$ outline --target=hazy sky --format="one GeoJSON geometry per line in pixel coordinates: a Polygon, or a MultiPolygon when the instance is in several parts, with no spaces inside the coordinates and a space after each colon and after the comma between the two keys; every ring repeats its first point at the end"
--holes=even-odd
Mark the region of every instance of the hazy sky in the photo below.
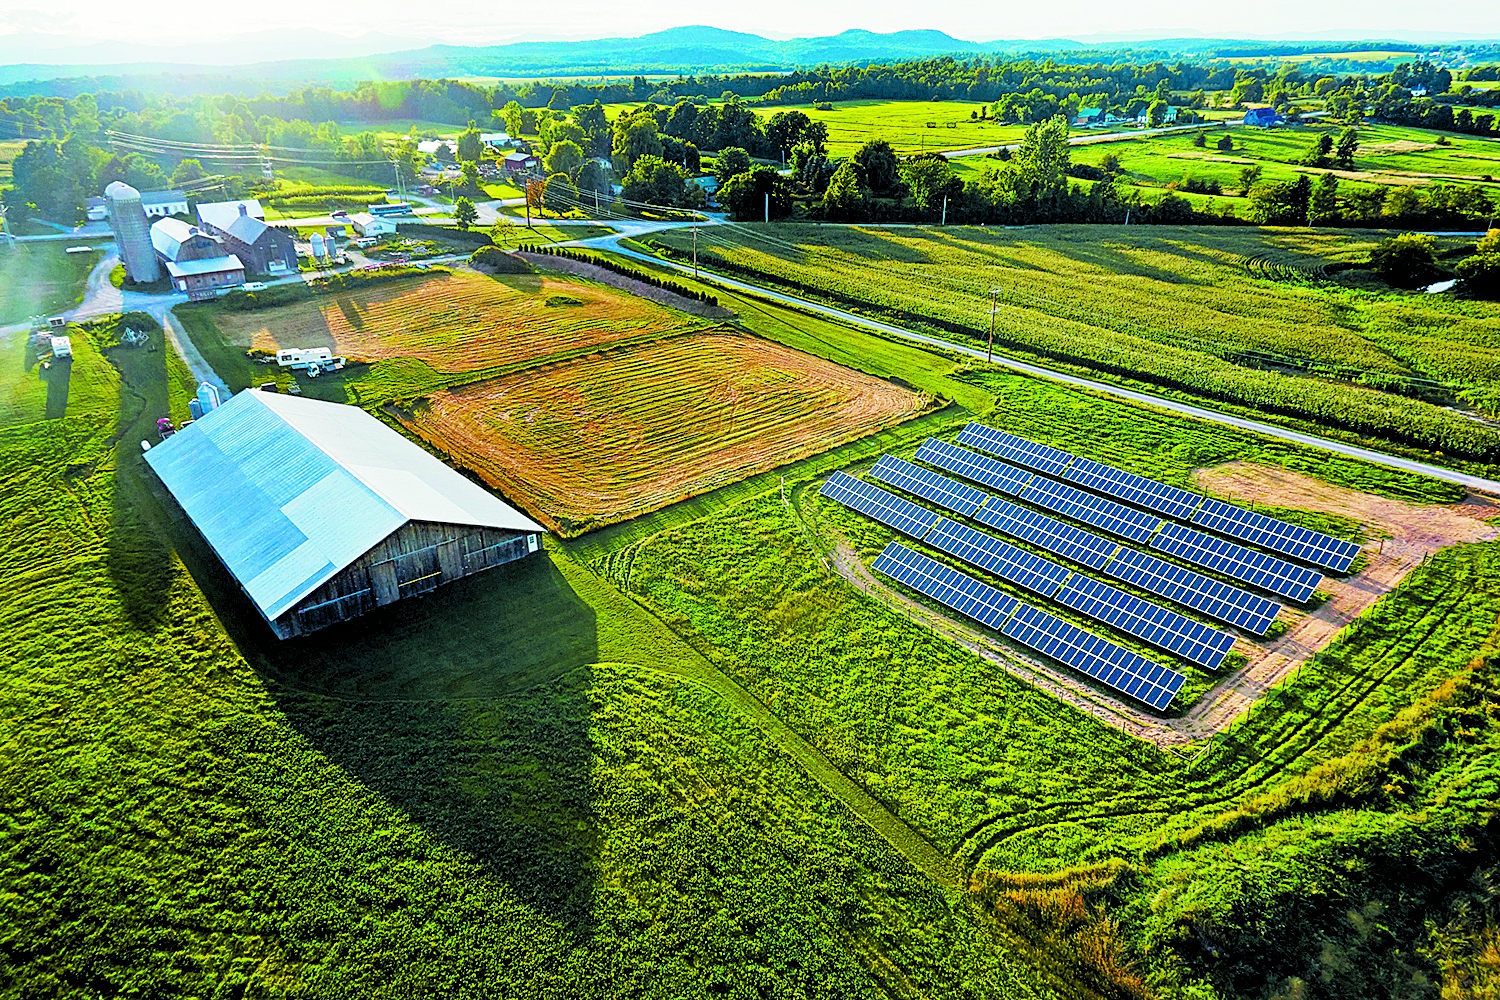
{"type": "Polygon", "coordinates": [[[78,42],[108,40],[175,45],[267,28],[315,27],[351,36],[368,31],[477,45],[526,37],[579,38],[638,34],[684,24],[702,24],[778,37],[832,34],[854,26],[879,31],[932,27],[968,40],[1082,36],[1126,32],[1153,37],[1180,36],[1368,38],[1373,36],[1451,34],[1469,37],[1500,37],[1500,3],[1495,0],[1369,0],[1356,4],[1318,0],[1265,0],[1252,4],[1205,3],[1200,0],[1117,0],[1111,3],[1058,0],[1042,3],[969,3],[950,0],[916,4],[875,0],[815,2],[804,0],[763,0],[750,4],[717,4],[679,0],[655,0],[649,3],[576,0],[560,4],[497,3],[492,0],[448,0],[439,4],[366,0],[258,0],[254,3],[193,0],[61,0],[56,4],[27,0],[0,0],[0,34],[39,32],[78,42]]]}

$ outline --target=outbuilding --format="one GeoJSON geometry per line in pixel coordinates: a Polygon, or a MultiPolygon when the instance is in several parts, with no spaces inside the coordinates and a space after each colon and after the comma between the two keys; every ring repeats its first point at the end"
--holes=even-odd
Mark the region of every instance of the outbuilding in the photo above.
{"type": "Polygon", "coordinates": [[[542,165],[539,158],[533,154],[518,151],[507,154],[502,161],[506,171],[512,175],[520,173],[538,171],[542,165]]]}
{"type": "Polygon", "coordinates": [[[1273,127],[1282,120],[1273,107],[1260,107],[1247,110],[1242,121],[1245,126],[1262,127],[1273,127]]]}
{"type": "Polygon", "coordinates": [[[246,389],[145,453],[146,463],[277,636],[284,639],[315,631],[478,572],[540,552],[545,529],[356,406],[246,389]]]}
{"type": "Polygon", "coordinates": [[[349,217],[349,223],[361,237],[375,237],[396,233],[396,223],[390,219],[373,215],[366,212],[356,214],[349,217]]]}

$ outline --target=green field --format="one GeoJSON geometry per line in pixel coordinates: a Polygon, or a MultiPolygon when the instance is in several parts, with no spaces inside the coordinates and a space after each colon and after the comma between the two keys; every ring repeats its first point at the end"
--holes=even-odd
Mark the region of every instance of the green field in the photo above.
{"type": "MultiPolygon", "coordinates": [[[[1500,459],[1500,431],[1440,405],[1459,398],[1486,409],[1500,371],[1492,361],[1500,341],[1500,306],[1428,296],[1373,294],[1329,281],[1329,266],[1357,260],[1372,246],[1371,237],[1354,234],[1212,228],[1160,230],[1150,227],[1055,226],[1029,230],[737,227],[700,231],[699,260],[721,260],[785,282],[801,282],[829,298],[968,340],[987,337],[992,288],[999,301],[995,332],[1002,350],[1063,363],[1089,374],[1174,391],[1272,417],[1296,420],[1481,467],[1500,459]],[[1288,379],[1286,369],[1311,377],[1288,379]]],[[[685,252],[687,235],[664,232],[655,243],[685,252]]]]}
{"type": "Polygon", "coordinates": [[[971,120],[970,114],[984,108],[983,102],[957,101],[922,101],[856,100],[835,102],[832,111],[821,111],[809,104],[778,106],[754,105],[753,110],[764,119],[783,111],[798,111],[827,125],[829,156],[847,157],[867,142],[879,139],[887,141],[899,156],[1019,142],[1026,127],[971,120]]]}
{"type": "Polygon", "coordinates": [[[89,273],[101,258],[100,253],[66,254],[64,247],[73,244],[66,241],[47,241],[35,243],[14,243],[10,249],[0,249],[0,325],[24,321],[33,315],[54,313],[72,306],[82,299],[89,273]]]}

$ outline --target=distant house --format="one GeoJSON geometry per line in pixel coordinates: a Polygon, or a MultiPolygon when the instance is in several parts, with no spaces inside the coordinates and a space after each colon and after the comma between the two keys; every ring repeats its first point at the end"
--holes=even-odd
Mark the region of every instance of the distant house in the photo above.
{"type": "Polygon", "coordinates": [[[349,223],[361,237],[373,237],[392,234],[396,232],[396,223],[388,218],[378,217],[367,212],[353,215],[349,217],[349,223]]]}
{"type": "Polygon", "coordinates": [[[446,149],[449,159],[456,159],[457,153],[456,143],[446,140],[424,140],[417,143],[417,152],[428,155],[438,155],[441,149],[446,149]]]}
{"type": "Polygon", "coordinates": [[[103,221],[108,218],[108,210],[104,197],[91,197],[84,200],[84,204],[87,220],[91,222],[103,221]]]}
{"type": "Polygon", "coordinates": [[[482,143],[488,148],[493,149],[509,145],[511,141],[510,136],[504,132],[494,132],[490,133],[481,133],[480,138],[482,143]]]}
{"type": "MultiPolygon", "coordinates": [[[[1162,121],[1163,125],[1171,124],[1177,121],[1179,108],[1173,106],[1169,106],[1164,114],[1162,121]]],[[[1141,112],[1137,119],[1137,124],[1147,125],[1151,124],[1149,107],[1141,112]]]]}
{"type": "Polygon", "coordinates": [[[229,228],[243,215],[264,221],[265,213],[258,199],[243,199],[245,200],[198,204],[196,211],[200,226],[211,235],[221,236],[228,232],[229,228]]]}
{"type": "Polygon", "coordinates": [[[1252,108],[1246,111],[1243,120],[1244,126],[1263,127],[1269,128],[1279,123],[1281,119],[1274,108],[1268,107],[1252,108]]]}
{"type": "MultiPolygon", "coordinates": [[[[188,203],[186,193],[179,191],[160,191],[158,192],[144,192],[140,194],[142,208],[147,218],[152,219],[188,213],[188,203]]],[[[88,221],[103,221],[108,218],[108,205],[102,197],[86,199],[84,203],[88,221]]]]}
{"type": "Polygon", "coordinates": [[[503,165],[507,173],[513,175],[540,170],[541,162],[539,158],[533,154],[517,151],[504,156],[503,165]]]}
{"type": "Polygon", "coordinates": [[[199,228],[171,217],[160,219],[152,225],[150,231],[151,243],[156,255],[167,271],[174,288],[187,293],[190,300],[212,299],[218,289],[244,284],[246,270],[238,257],[228,253],[218,239],[199,228]]]}
{"type": "Polygon", "coordinates": [[[233,221],[223,235],[222,240],[227,250],[239,257],[250,271],[263,274],[295,273],[298,269],[295,238],[285,230],[267,225],[263,220],[250,216],[246,206],[240,205],[240,217],[233,221]]]}
{"type": "Polygon", "coordinates": [[[1103,125],[1106,113],[1104,108],[1082,108],[1073,123],[1075,127],[1089,128],[1103,125]]]}

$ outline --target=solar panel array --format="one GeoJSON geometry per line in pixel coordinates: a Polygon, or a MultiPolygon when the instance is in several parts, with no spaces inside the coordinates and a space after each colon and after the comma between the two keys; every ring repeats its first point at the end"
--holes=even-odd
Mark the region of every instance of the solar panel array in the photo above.
{"type": "Polygon", "coordinates": [[[905,534],[920,538],[940,519],[938,514],[893,495],[888,492],[842,472],[837,472],[826,481],[820,490],[820,495],[829,497],[905,534]]]}
{"type": "Polygon", "coordinates": [[[1280,610],[1280,604],[1144,552],[1122,547],[1104,572],[1137,587],[1241,628],[1255,635],[1264,635],[1280,610]]]}
{"type": "Polygon", "coordinates": [[[1058,476],[1075,457],[1069,453],[972,422],[967,425],[958,438],[959,443],[976,447],[1024,467],[1052,476],[1058,476]]]}
{"type": "Polygon", "coordinates": [[[1335,538],[1326,534],[1291,524],[1214,499],[1208,499],[1192,517],[1191,522],[1230,537],[1245,541],[1287,556],[1340,573],[1346,572],[1361,548],[1360,544],[1335,538]]]}
{"type": "Polygon", "coordinates": [[[1054,596],[1071,571],[1055,563],[989,535],[947,518],[940,518],[935,526],[923,540],[930,545],[1016,585],[1044,596],[1054,596]]]}
{"type": "Polygon", "coordinates": [[[1232,634],[1220,631],[1137,597],[1110,585],[1080,574],[1074,574],[1054,599],[1061,604],[1211,670],[1217,670],[1236,641],[1232,634]]]}
{"type": "Polygon", "coordinates": [[[875,569],[1027,646],[1159,710],[1165,709],[1186,680],[1185,676],[1052,615],[1017,600],[893,541],[874,562],[875,569]]]}
{"type": "Polygon", "coordinates": [[[1167,522],[1151,543],[1152,547],[1299,603],[1304,603],[1311,597],[1323,576],[1318,572],[1172,522],[1167,522]]]}
{"type": "MultiPolygon", "coordinates": [[[[1080,564],[1132,583],[1147,591],[1262,635],[1281,608],[1274,602],[1155,557],[1122,547],[1116,542],[994,496],[975,491],[983,503],[969,515],[978,522],[1080,564]]],[[[888,455],[875,467],[875,473],[893,485],[932,499],[959,514],[968,509],[971,498],[962,484],[888,455]],[[963,506],[948,501],[959,497],[963,506]]]]}
{"type": "Polygon", "coordinates": [[[1053,480],[1035,476],[1020,498],[1024,501],[1082,522],[1139,543],[1147,542],[1161,524],[1161,519],[1053,480]]]}
{"type": "Polygon", "coordinates": [[[1002,633],[1159,710],[1165,709],[1186,680],[1185,676],[1045,612],[1023,603],[1006,623],[1002,633]]]}
{"type": "Polygon", "coordinates": [[[915,457],[919,461],[933,465],[1004,493],[1018,496],[1033,477],[1031,473],[994,460],[964,448],[930,437],[919,449],[915,457]]]}
{"type": "Polygon", "coordinates": [[[875,560],[873,568],[997,631],[1021,602],[1007,594],[893,541],[875,560]]]}
{"type": "Polygon", "coordinates": [[[888,455],[883,457],[871,471],[875,478],[905,491],[932,501],[947,509],[963,515],[972,515],[987,498],[987,494],[932,471],[888,455]]]}
{"type": "Polygon", "coordinates": [[[1063,473],[1062,478],[1068,481],[1160,514],[1184,520],[1188,519],[1204,498],[1200,495],[1088,459],[1076,458],[1063,473]]]}

